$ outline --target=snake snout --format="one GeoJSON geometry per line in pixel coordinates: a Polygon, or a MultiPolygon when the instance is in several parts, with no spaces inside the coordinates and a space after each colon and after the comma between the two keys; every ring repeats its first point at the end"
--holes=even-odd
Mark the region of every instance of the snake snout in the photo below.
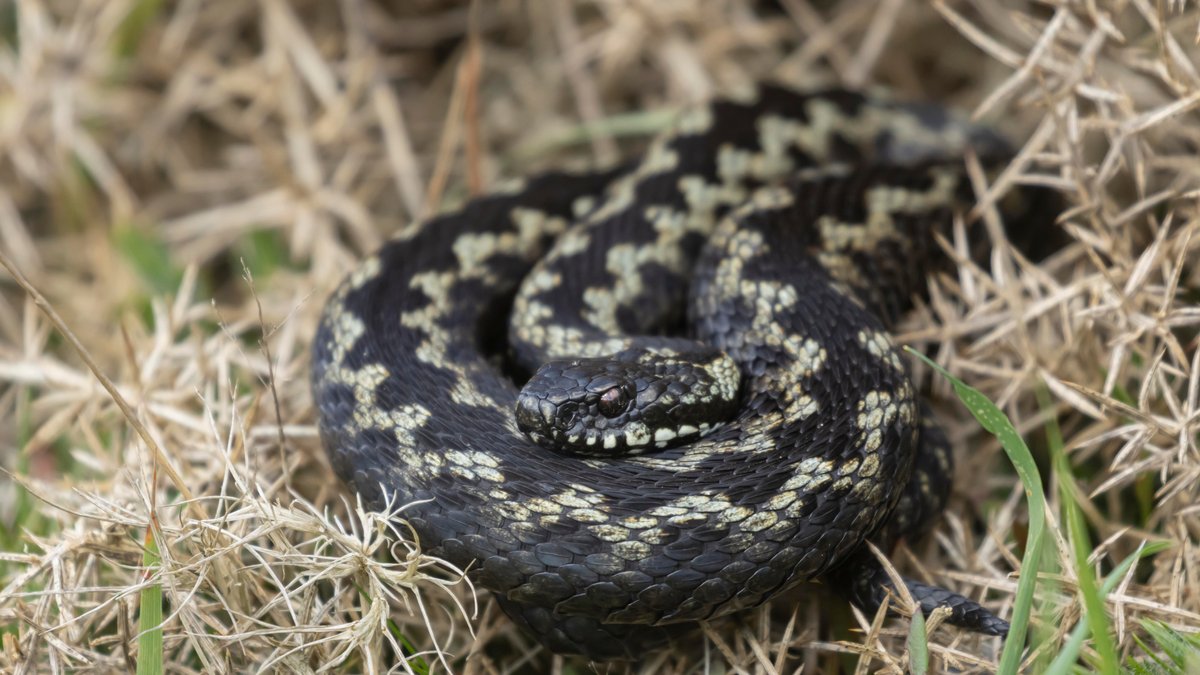
{"type": "Polygon", "coordinates": [[[555,420],[555,406],[540,396],[526,393],[521,393],[518,397],[515,415],[518,426],[523,432],[528,433],[534,430],[552,427],[555,420]]]}

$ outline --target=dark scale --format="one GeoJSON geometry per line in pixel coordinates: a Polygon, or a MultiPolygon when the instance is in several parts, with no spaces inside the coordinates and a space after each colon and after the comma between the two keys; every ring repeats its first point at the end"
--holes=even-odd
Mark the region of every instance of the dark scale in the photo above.
{"type": "MultiPolygon", "coordinates": [[[[922,289],[933,260],[933,235],[970,194],[958,163],[968,146],[987,161],[1006,154],[1004,140],[933,105],[897,103],[843,90],[804,94],[765,85],[753,100],[717,102],[687,114],[625,172],[576,176],[549,173],[413,227],[354,272],[328,302],[313,348],[313,384],[322,436],[337,473],[374,506],[426,500],[403,511],[426,549],[470,570],[477,584],[496,593],[504,611],[554,651],[581,653],[595,659],[634,658],[706,620],[755,606],[808,579],[821,579],[870,614],[878,608],[892,583],[862,543],[870,539],[882,548],[926,532],[944,505],[952,468],[946,440],[924,411],[886,329],[922,289]],[[520,370],[534,373],[522,394],[497,366],[495,350],[504,343],[520,370]],[[506,341],[501,321],[512,303],[506,341]]],[[[924,611],[950,606],[950,623],[990,635],[1005,635],[1008,624],[969,599],[936,587],[905,581],[924,611]]]]}

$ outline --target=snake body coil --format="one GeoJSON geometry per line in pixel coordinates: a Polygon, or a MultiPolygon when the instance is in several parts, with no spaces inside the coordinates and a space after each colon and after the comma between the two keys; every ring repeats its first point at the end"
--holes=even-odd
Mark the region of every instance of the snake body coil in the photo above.
{"type": "MultiPolygon", "coordinates": [[[[471,572],[476,583],[495,592],[504,610],[553,649],[598,658],[631,658],[691,623],[754,606],[805,579],[822,578],[868,611],[879,606],[891,583],[862,543],[869,538],[885,547],[899,538],[920,536],[944,505],[951,465],[944,437],[928,423],[885,328],[922,288],[933,229],[945,224],[966,186],[956,159],[969,146],[983,157],[1006,152],[1001,138],[932,106],[891,102],[844,90],[804,94],[765,85],[751,99],[719,101],[686,114],[628,171],[581,175],[545,174],[408,228],[355,270],[329,300],[313,346],[313,382],[322,436],[337,473],[373,505],[414,502],[403,514],[424,545],[471,572]],[[628,367],[605,365],[616,354],[673,358],[709,348],[713,361],[684,360],[710,384],[688,388],[624,375],[628,367]],[[733,396],[724,425],[690,420],[670,426],[638,406],[664,400],[670,410],[733,396]],[[516,388],[495,361],[506,355],[518,370],[537,373],[519,407],[516,388]],[[569,388],[580,363],[603,369],[589,399],[569,388]],[[588,458],[541,448],[519,426],[549,446],[575,440],[588,458]],[[575,423],[599,410],[599,431],[575,423]]],[[[905,582],[923,608],[952,607],[952,624],[1001,635],[1008,626],[972,601],[939,588],[905,582]]]]}

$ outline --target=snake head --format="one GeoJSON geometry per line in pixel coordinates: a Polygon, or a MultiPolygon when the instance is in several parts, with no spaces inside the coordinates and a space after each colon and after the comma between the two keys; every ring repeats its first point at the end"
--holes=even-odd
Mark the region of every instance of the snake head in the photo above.
{"type": "Polygon", "coordinates": [[[735,363],[721,352],[707,348],[687,354],[640,349],[624,351],[612,357],[552,361],[543,365],[525,385],[518,398],[515,415],[518,427],[539,445],[556,451],[593,456],[624,456],[675,446],[708,433],[732,416],[736,408],[740,374],[735,363]]]}

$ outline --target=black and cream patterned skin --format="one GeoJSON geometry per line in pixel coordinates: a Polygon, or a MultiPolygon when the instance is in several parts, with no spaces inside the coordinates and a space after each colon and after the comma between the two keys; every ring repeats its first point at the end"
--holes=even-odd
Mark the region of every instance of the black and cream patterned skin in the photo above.
{"type": "MultiPolygon", "coordinates": [[[[944,437],[929,425],[886,327],[922,288],[933,244],[931,230],[947,223],[957,198],[969,193],[956,158],[969,146],[985,157],[1005,152],[1000,138],[929,105],[903,104],[842,90],[804,94],[764,85],[751,97],[717,102],[686,114],[629,171],[590,175],[547,174],[476,199],[461,210],[412,225],[353,271],[328,302],[313,347],[313,385],[323,439],[337,473],[372,505],[413,503],[403,513],[426,548],[471,571],[476,584],[495,592],[506,612],[555,651],[583,653],[595,659],[634,658],[695,622],[757,605],[805,579],[822,578],[868,610],[878,606],[889,582],[861,542],[920,536],[943,506],[952,468],[944,437]],[[600,458],[571,456],[541,448],[519,430],[513,413],[518,389],[495,362],[502,349],[529,372],[549,358],[608,355],[627,347],[629,334],[679,329],[726,352],[742,371],[740,408],[732,420],[701,438],[674,448],[600,458]]],[[[981,632],[1003,635],[1008,625],[960,595],[914,582],[907,584],[924,608],[951,606],[953,622],[981,632]]]]}

